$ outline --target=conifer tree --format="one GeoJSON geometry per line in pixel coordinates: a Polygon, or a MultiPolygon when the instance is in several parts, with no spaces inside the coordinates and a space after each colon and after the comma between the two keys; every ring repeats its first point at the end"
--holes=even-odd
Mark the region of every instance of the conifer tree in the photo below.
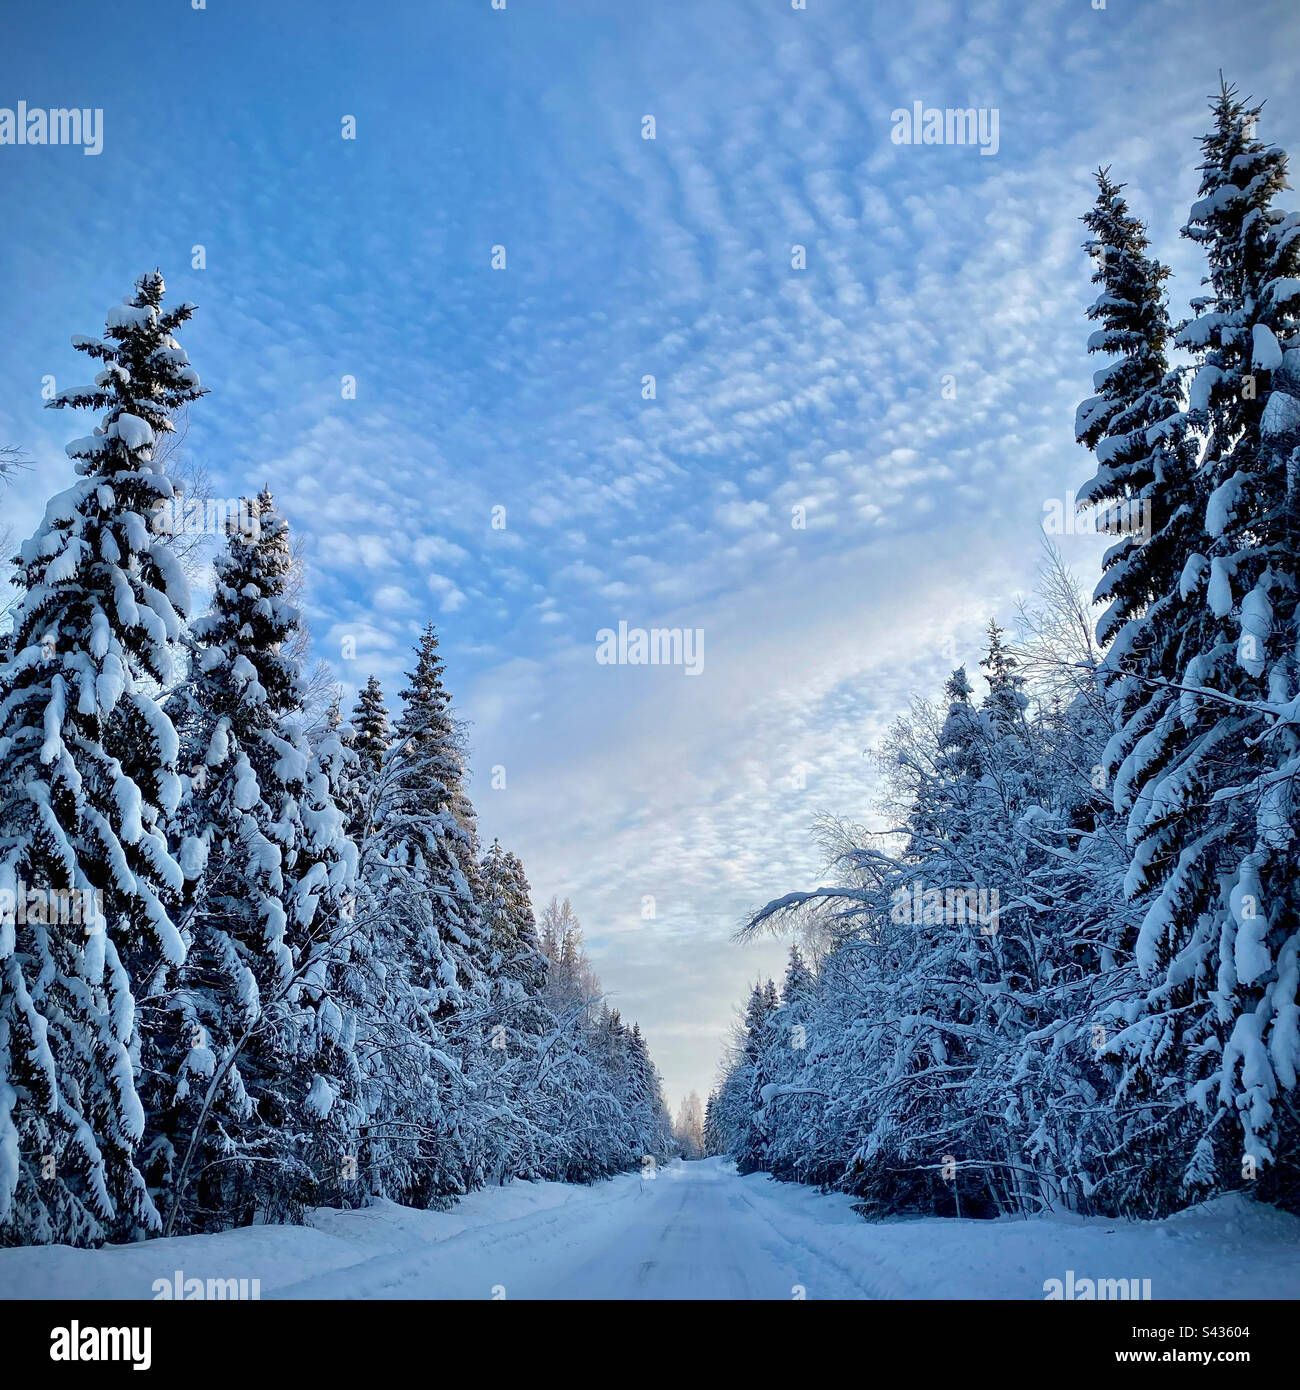
{"type": "Polygon", "coordinates": [[[547,1145],[540,1135],[544,1122],[537,1085],[547,1039],[553,1035],[558,1024],[546,1001],[547,960],[541,951],[523,863],[494,840],[480,864],[482,889],[481,912],[491,947],[489,970],[490,1005],[484,1021],[491,1039],[483,1058],[483,1081],[497,1099],[500,1122],[490,1127],[493,1138],[493,1165],[498,1175],[507,1172],[532,1177],[544,1174],[547,1145]]]}
{"type": "Polygon", "coordinates": [[[374,830],[377,805],[384,778],[385,758],[392,743],[392,731],[380,683],[372,674],[359,693],[350,723],[350,746],[356,755],[344,795],[344,804],[347,812],[349,833],[359,845],[364,844],[374,830]]]}
{"type": "Polygon", "coordinates": [[[987,653],[979,664],[985,669],[989,692],[984,704],[985,711],[1004,729],[1014,728],[1019,721],[1025,702],[1021,689],[1023,679],[1016,675],[1017,659],[1007,650],[1002,642],[1003,629],[990,619],[987,630],[989,642],[987,653]]]}
{"type": "Polygon", "coordinates": [[[160,1215],[135,1158],[146,1121],[137,1088],[137,1069],[159,983],[184,960],[185,944],[173,918],[183,878],[164,829],[180,798],[177,732],[156,698],[179,676],[177,646],[190,600],[184,575],[150,521],[173,500],[172,484],[153,460],[156,440],[172,429],[171,413],[204,393],[174,333],[194,312],[188,303],[165,309],[163,277],[156,271],[139,277],[133,294],[109,312],[104,338],[74,337],[74,346],[103,365],[92,385],[61,392],[50,405],[102,411],[95,432],[68,445],[79,480],[48,504],[43,522],[17,558],[22,599],[0,681],[0,886],[10,903],[31,888],[80,905],[73,922],[60,912],[47,921],[8,912],[0,922],[0,1227],[7,1239],[85,1242],[158,1230],[160,1215]]]}
{"type": "Polygon", "coordinates": [[[361,930],[356,915],[374,906],[357,900],[359,853],[348,837],[344,804],[356,770],[357,757],[336,728],[326,733],[312,753],[299,809],[302,831],[293,861],[299,986],[288,997],[297,1017],[300,1044],[295,1072],[289,1083],[303,1113],[304,1160],[313,1177],[310,1201],[343,1203],[358,1197],[356,1164],[359,1141],[369,1113],[368,1082],[356,1050],[357,1036],[370,999],[353,958],[355,941],[361,930]]]}
{"type": "Polygon", "coordinates": [[[764,984],[756,984],[750,994],[744,1019],[743,1067],[740,1078],[740,1088],[748,1118],[736,1157],[739,1170],[744,1173],[760,1170],[766,1166],[768,1137],[763,1090],[771,1079],[766,1061],[771,1041],[767,1034],[768,1025],[780,1005],[773,980],[764,984]]]}
{"type": "Polygon", "coordinates": [[[390,723],[380,683],[372,674],[360,692],[351,721],[355,734],[355,746],[358,757],[371,776],[378,777],[384,756],[391,742],[390,723]]]}
{"type": "Polygon", "coordinates": [[[530,888],[521,862],[513,853],[505,851],[495,838],[480,864],[482,891],[482,914],[489,936],[493,957],[492,974],[497,978],[514,982],[525,995],[538,994],[545,987],[548,961],[542,951],[530,898],[530,888]]]}
{"type": "Polygon", "coordinates": [[[488,954],[487,937],[478,908],[479,878],[475,816],[465,790],[464,757],[452,714],[436,632],[430,623],[417,644],[416,661],[402,695],[403,709],[395,731],[392,774],[380,815],[387,862],[403,877],[412,894],[405,907],[421,914],[418,933],[429,956],[426,985],[440,997],[440,1006],[451,1010],[481,983],[488,954]]]}
{"type": "Polygon", "coordinates": [[[1178,590],[1191,612],[1179,636],[1179,684],[1163,688],[1158,717],[1122,765],[1116,788],[1131,788],[1129,835],[1133,850],[1125,888],[1146,907],[1136,944],[1137,963],[1152,985],[1145,1011],[1122,1037],[1126,1093],[1141,1102],[1171,1107],[1165,1129],[1180,1160],[1181,1189],[1156,1196],[1158,1206],[1236,1180],[1247,1167],[1268,1169],[1295,1139],[1294,1109],[1282,1094],[1295,1088],[1300,1051],[1295,994],[1298,948],[1294,785],[1298,744],[1290,707],[1296,696],[1296,448],[1300,441],[1300,377],[1289,361],[1300,325],[1300,239],[1297,216],[1273,207],[1286,179],[1287,156],[1255,135],[1259,113],[1225,84],[1213,105],[1213,128],[1202,140],[1202,182],[1184,234],[1204,247],[1208,262],[1207,293],[1193,303],[1196,316],[1179,331],[1179,342],[1197,354],[1186,423],[1206,439],[1200,469],[1208,496],[1199,544],[1183,556],[1178,590]]]}
{"type": "Polygon", "coordinates": [[[336,736],[325,737],[321,762],[292,722],[301,714],[302,679],[292,648],[299,613],[285,594],[293,561],[287,527],[266,490],[246,510],[250,530],[233,529],[216,564],[212,609],[191,626],[196,647],[183,704],[189,779],[181,818],[194,908],[193,947],[177,1009],[193,1039],[179,1067],[174,1098],[159,1097],[158,1182],[173,1188],[170,1228],[187,1205],[201,1225],[204,1212],[291,1215],[314,1196],[316,1174],[304,1154],[344,1084],[354,1085],[350,1060],[338,1054],[346,1033],[336,1003],[326,995],[333,945],[350,910],[357,855],[346,837],[331,778],[342,779],[345,754],[336,736]]]}
{"type": "MultiPolygon", "coordinates": [[[[1139,658],[1147,669],[1166,666],[1177,657],[1170,638],[1178,629],[1176,589],[1184,552],[1198,522],[1193,496],[1195,456],[1181,418],[1181,373],[1170,370],[1167,355],[1172,335],[1164,286],[1170,269],[1150,256],[1145,226],[1130,213],[1120,186],[1102,169],[1097,175],[1098,197],[1084,221],[1091,235],[1083,245],[1097,262],[1092,279],[1101,289],[1087,316],[1101,326],[1088,338],[1088,352],[1111,354],[1114,359],[1096,373],[1097,394],[1081,403],[1076,416],[1076,438],[1097,455],[1098,471],[1079,493],[1078,504],[1098,509],[1100,530],[1121,537],[1103,556],[1103,574],[1093,598],[1108,605],[1096,628],[1099,642],[1113,645],[1108,666],[1118,675],[1139,658]]],[[[1124,680],[1114,694],[1126,715],[1151,696],[1150,687],[1124,680]]]]}
{"type": "Polygon", "coordinates": [[[725,1143],[719,1129],[717,1091],[710,1093],[705,1104],[705,1114],[703,1130],[703,1147],[705,1156],[714,1156],[725,1152],[725,1143]]]}
{"type": "Polygon", "coordinates": [[[473,1074],[488,1065],[491,945],[479,908],[481,895],[475,816],[464,786],[465,766],[435,631],[430,623],[418,643],[377,806],[376,853],[371,892],[388,905],[393,946],[403,962],[401,1017],[405,1031],[410,1085],[393,1102],[403,1113],[415,1109],[423,1135],[410,1171],[407,1199],[422,1205],[465,1190],[483,1179],[484,1159],[472,1112],[476,1103],[473,1074]]]}

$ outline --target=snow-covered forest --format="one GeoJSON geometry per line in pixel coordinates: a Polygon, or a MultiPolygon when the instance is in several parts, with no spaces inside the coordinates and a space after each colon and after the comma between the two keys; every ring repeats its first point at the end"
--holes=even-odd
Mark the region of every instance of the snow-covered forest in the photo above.
{"type": "Polygon", "coordinates": [[[1300,214],[1283,210],[1287,156],[1264,137],[1261,109],[1224,85],[1201,143],[1200,191],[1181,232],[1204,253],[1205,280],[1177,322],[1141,189],[1124,189],[1118,168],[1098,172],[1096,202],[1084,219],[1097,290],[1087,348],[1102,360],[1074,428],[1096,465],[1078,500],[1114,538],[1093,596],[1100,619],[1056,554],[1010,635],[991,623],[980,673],[960,669],[900,718],[875,760],[886,792],[877,829],[828,818],[822,825],[828,885],[792,892],[754,914],[743,934],[790,929],[798,935],[784,980],[754,986],[706,1115],[706,1147],[750,1170],[855,1193],[866,1212],[984,1215],[1052,1210],[1151,1218],[1233,1189],[1300,1210],[1300,864],[1295,787],[1300,764],[1300,657],[1296,610],[1300,477],[1300,214]]]}
{"type": "Polygon", "coordinates": [[[228,517],[205,611],[196,612],[189,580],[195,529],[164,460],[178,418],[206,394],[178,338],[195,306],[166,303],[162,275],[150,271],[108,316],[103,336],[73,339],[96,368],[91,384],[61,391],[51,405],[97,412],[95,429],[66,446],[79,480],[54,498],[17,558],[19,597],[0,659],[0,1242],[85,1244],[298,1219],[309,1205],[355,1206],[378,1196],[421,1208],[515,1177],[585,1182],[666,1157],[674,1146],[657,1073],[640,1030],[603,1004],[571,905],[552,903],[536,923],[523,864],[496,842],[484,850],[466,788],[466,752],[432,625],[422,634],[395,711],[373,678],[350,713],[302,671],[295,550],[269,490],[228,517]]]}
{"type": "MultiPolygon", "coordinates": [[[[1002,206],[966,226],[980,255],[939,272],[887,217],[902,206],[935,235],[989,158],[1011,151],[995,200],[1042,203],[1023,135],[994,108],[943,108],[991,137],[917,173],[944,116],[918,99],[861,165],[866,120],[848,97],[869,44],[849,55],[816,158],[797,140],[785,183],[750,181],[754,150],[681,101],[606,140],[586,113],[542,158],[519,122],[473,149],[457,106],[417,115],[408,146],[450,161],[426,166],[342,113],[301,160],[299,194],[271,200],[238,164],[251,233],[213,248],[214,304],[199,311],[147,268],[95,334],[71,339],[90,384],[47,389],[78,437],[0,442],[0,497],[62,489],[0,535],[13,567],[0,620],[0,1247],[0,1296],[291,1297],[1092,1298],[1287,1297],[1300,1287],[1300,814],[1300,224],[1262,106],[1225,83],[1212,101],[1191,212],[1152,204],[1150,160],[1105,132],[1149,177],[1100,168],[1077,210],[1096,295],[1077,336],[1098,367],[1069,433],[1074,390],[1047,413],[1078,468],[1078,516],[1109,540],[1096,578],[1048,541],[1036,590],[1016,601],[993,567],[915,596],[918,573],[990,475],[1047,457],[1028,422],[1003,410],[1040,338],[962,343],[963,405],[931,433],[910,375],[937,371],[952,285],[983,287],[1042,226],[1002,206]],[[829,776],[816,833],[826,877],[799,881],[785,753],[838,775],[852,736],[884,707],[893,723],[863,775],[829,776]],[[924,610],[968,579],[990,617],[978,659],[950,670],[924,610]],[[451,229],[488,178],[537,241],[464,248],[451,229]],[[522,789],[480,833],[472,761],[485,713],[522,789]],[[256,217],[274,202],[289,225],[264,283],[308,285],[289,309],[230,267],[271,240],[256,217]],[[741,999],[712,1094],[700,1100],[747,946],[776,970],[788,937],[788,968],[741,999]],[[183,442],[209,411],[236,420],[203,441],[240,498],[221,500],[183,442]],[[913,649],[876,652],[898,603],[913,649]],[[1177,292],[1169,263],[1195,255],[1205,278],[1177,292]],[[588,264],[586,217],[614,249],[588,264]],[[627,657],[628,625],[666,659],[627,657]],[[812,673],[859,612],[874,619],[812,673]]],[[[1050,248],[989,324],[1027,324],[1061,279],[1050,248]]],[[[773,142],[804,131],[770,89],[752,128],[773,142]]],[[[843,48],[830,29],[805,64],[815,96],[843,48]]],[[[368,122],[398,93],[385,49],[368,122]]],[[[550,135],[554,91],[518,101],[550,135]]]]}

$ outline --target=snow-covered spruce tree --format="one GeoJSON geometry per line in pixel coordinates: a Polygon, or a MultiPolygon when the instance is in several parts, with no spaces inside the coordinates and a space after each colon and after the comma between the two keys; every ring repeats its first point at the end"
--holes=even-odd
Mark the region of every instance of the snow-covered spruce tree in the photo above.
{"type": "Polygon", "coordinates": [[[378,682],[371,677],[353,718],[366,727],[359,735],[355,723],[337,725],[333,731],[340,747],[332,758],[323,742],[316,757],[330,766],[333,794],[358,853],[352,919],[331,969],[334,997],[342,1009],[360,1086],[355,1153],[344,1156],[355,1176],[344,1194],[348,1200],[370,1194],[411,1202],[430,1198],[426,1169],[443,1147],[443,1117],[436,1098],[437,1080],[447,1066],[455,1070],[441,1026],[430,1011],[430,994],[426,983],[429,948],[414,932],[421,914],[394,910],[394,883],[406,882],[404,866],[394,861],[383,823],[384,811],[402,768],[395,756],[378,682]]]}
{"type": "Polygon", "coordinates": [[[314,1179],[309,1200],[335,1205],[364,1199],[358,1172],[359,1141],[369,1113],[368,1079],[355,1050],[359,1027],[371,998],[353,961],[353,947],[360,930],[358,912],[375,908],[361,902],[357,890],[360,853],[348,835],[344,804],[355,779],[358,759],[343,732],[347,725],[328,730],[311,751],[304,791],[297,807],[303,831],[291,866],[296,879],[293,904],[299,935],[299,977],[302,985],[288,996],[299,1021],[300,1046],[293,1095],[302,1097],[303,1157],[314,1179]]]}
{"type": "MultiPolygon", "coordinates": [[[[1121,189],[1104,169],[1097,174],[1098,194],[1094,207],[1083,219],[1091,235],[1084,245],[1097,264],[1091,280],[1101,289],[1087,316],[1099,326],[1088,340],[1088,352],[1112,354],[1114,360],[1095,374],[1096,394],[1081,403],[1076,415],[1075,437],[1097,455],[1097,472],[1078,494],[1079,505],[1096,509],[1099,530],[1121,537],[1103,557],[1103,574],[1093,598],[1108,605],[1096,628],[1099,642],[1111,646],[1108,665],[1118,676],[1133,661],[1141,661],[1144,675],[1175,660],[1179,629],[1177,583],[1189,541],[1201,524],[1192,497],[1195,451],[1182,419],[1181,373],[1170,370],[1167,355],[1172,333],[1164,287],[1170,269],[1148,255],[1146,228],[1129,211],[1121,189]]],[[[1147,703],[1153,693],[1148,685],[1114,678],[1113,698],[1127,718],[1147,703]]],[[[1129,745],[1149,727],[1139,715],[1120,742],[1129,745]]]]}
{"type": "Polygon", "coordinates": [[[150,519],[172,500],[171,483],[152,461],[156,437],[172,429],[170,414],[204,393],[174,334],[194,310],[188,303],[165,310],[163,277],[155,271],[138,279],[134,293],[109,313],[103,339],[74,338],[74,346],[103,365],[93,385],[62,392],[50,405],[102,411],[95,433],[68,445],[79,481],[49,502],[39,530],[20,550],[17,579],[23,595],[7,660],[0,670],[0,889],[11,908],[20,893],[36,892],[63,909],[41,915],[6,910],[0,922],[0,1240],[84,1243],[156,1231],[161,1219],[135,1158],[146,1120],[137,1089],[139,1068],[156,1065],[147,1036],[155,998],[186,952],[173,916],[183,879],[162,827],[179,802],[178,735],[156,698],[178,676],[176,651],[189,601],[183,574],[150,519]]]}
{"type": "Polygon", "coordinates": [[[376,854],[370,891],[388,906],[403,962],[403,1025],[407,1032],[407,1055],[416,1061],[417,1090],[389,1098],[403,1113],[389,1113],[383,1127],[387,1133],[401,1128],[412,1136],[405,1200],[425,1205],[465,1191],[484,1181],[490,1136],[472,1073],[486,1063],[482,1053],[488,1046],[490,937],[481,917],[477,838],[474,811],[465,790],[465,762],[432,624],[422,633],[385,768],[384,785],[377,809],[376,854]]]}
{"type": "Polygon", "coordinates": [[[1145,1205],[1157,1211],[1264,1171],[1260,1190],[1296,1196],[1296,1078],[1300,1060],[1300,915],[1294,787],[1297,770],[1296,565],[1300,423],[1300,218],[1273,207],[1285,184],[1287,156],[1254,134],[1259,113],[1226,84],[1213,104],[1214,128],[1202,139],[1201,192],[1184,232],[1206,250],[1209,288],[1178,337],[1197,357],[1186,423],[1204,438],[1200,484],[1208,496],[1199,541],[1182,556],[1178,591],[1188,614],[1177,636],[1177,687],[1159,687],[1168,669],[1135,672],[1157,686],[1146,734],[1125,757],[1116,779],[1117,804],[1128,804],[1132,857],[1125,888],[1146,906],[1135,953],[1151,992],[1117,1045],[1125,1060],[1124,1097],[1164,1115],[1163,1138],[1175,1161],[1169,1180],[1150,1173],[1145,1205]]]}
{"type": "Polygon", "coordinates": [[[809,1031],[815,1015],[816,981],[797,946],[792,945],[781,991],[781,1006],[768,1022],[766,1055],[761,1068],[766,1077],[766,1092],[760,1087],[759,1099],[768,1113],[767,1169],[780,1179],[801,1179],[807,1150],[801,1140],[805,1122],[816,1111],[819,1103],[814,1087],[806,1084],[805,1070],[809,1054],[809,1031]]]}
{"type": "Polygon", "coordinates": [[[542,952],[530,896],[530,887],[521,861],[495,839],[480,863],[483,913],[493,953],[493,978],[513,982],[523,994],[534,995],[543,991],[547,976],[547,959],[542,952]]]}
{"type": "Polygon", "coordinates": [[[591,1136],[584,1148],[590,1176],[604,1176],[643,1163],[648,1158],[660,1163],[674,1151],[670,1119],[663,1100],[661,1083],[638,1025],[626,1026],[619,1012],[605,1004],[591,1032],[590,1050],[599,1072],[596,1084],[587,1087],[593,1093],[584,1106],[588,1114],[604,1112],[605,1124],[589,1121],[577,1128],[587,1129],[591,1136]]]}
{"type": "MultiPolygon", "coordinates": [[[[1110,788],[1112,808],[1088,813],[1087,829],[1113,838],[1134,807],[1136,752],[1157,745],[1171,717],[1169,683],[1181,679],[1188,635],[1201,623],[1203,608],[1179,585],[1182,568],[1202,533],[1205,501],[1203,478],[1196,472],[1196,442],[1186,423],[1181,370],[1171,370],[1166,356],[1173,338],[1164,287],[1170,271],[1149,255],[1146,229],[1129,211],[1120,186],[1103,170],[1097,175],[1098,197],[1084,221],[1091,235],[1083,246],[1097,262],[1092,279],[1101,290],[1087,316],[1100,325],[1088,340],[1089,352],[1111,354],[1113,360],[1094,375],[1096,394],[1081,403],[1076,416],[1076,438],[1097,455],[1097,473],[1079,492],[1079,505],[1095,507],[1101,528],[1121,537],[1106,553],[1094,600],[1107,606],[1097,626],[1098,641],[1109,649],[1097,673],[1113,732],[1097,766],[1099,778],[1110,788]]],[[[1178,1127],[1159,1109],[1152,1111],[1139,1072],[1131,1103],[1122,1106],[1114,1148],[1093,1162],[1103,1206],[1143,1213],[1148,1210],[1145,1184],[1134,1184],[1132,1174],[1172,1140],[1176,1152],[1178,1127]]],[[[1116,911],[1102,932],[1103,968],[1118,965],[1118,975],[1106,983],[1106,1001],[1091,1020],[1103,1069],[1115,1061],[1104,1040],[1123,1029],[1141,987],[1131,964],[1136,935],[1129,913],[1116,911]]]]}
{"type": "Polygon", "coordinates": [[[710,1092],[705,1104],[703,1131],[703,1151],[706,1157],[725,1154],[726,1150],[719,1133],[717,1113],[717,1090],[710,1092]]]}
{"type": "Polygon", "coordinates": [[[190,1041],[171,1081],[159,1083],[157,1131],[150,1149],[156,1182],[170,1190],[169,1226],[221,1227],[263,1217],[291,1217],[329,1186],[358,1117],[338,1095],[356,1090],[350,1030],[329,990],[332,973],[349,934],[355,856],[333,794],[344,778],[345,754],[338,736],[327,736],[317,757],[291,723],[301,712],[301,676],[290,650],[299,615],[284,594],[292,563],[287,527],[265,491],[247,508],[248,530],[234,529],[216,563],[211,611],[193,624],[191,679],[176,704],[184,713],[186,793],[178,820],[192,907],[191,948],[173,1010],[190,1041]]]}
{"type": "Polygon", "coordinates": [[[495,1174],[499,1182],[509,1175],[539,1178],[547,1173],[552,1148],[546,1131],[546,1106],[538,1083],[549,1043],[559,1025],[546,1000],[547,960],[541,949],[527,881],[521,861],[495,841],[479,863],[482,887],[481,912],[491,946],[489,969],[490,1005],[487,1020],[491,1043],[483,1057],[482,1082],[497,1102],[499,1118],[493,1129],[496,1141],[495,1174]]]}
{"type": "Polygon", "coordinates": [[[354,732],[355,747],[360,760],[376,777],[381,769],[383,757],[391,742],[390,723],[380,683],[372,674],[359,694],[351,721],[354,732]]]}
{"type": "Polygon", "coordinates": [[[380,683],[372,674],[360,692],[350,721],[352,746],[356,754],[356,762],[350,778],[346,799],[349,822],[349,832],[358,843],[363,842],[372,831],[379,785],[383,776],[384,758],[392,742],[392,731],[380,683]]]}
{"type": "Polygon", "coordinates": [[[638,1023],[634,1022],[628,1036],[628,1106],[633,1120],[634,1136],[630,1158],[632,1162],[644,1162],[648,1157],[662,1163],[676,1151],[671,1116],[663,1096],[662,1079],[649,1053],[648,1045],[638,1023]]]}
{"type": "Polygon", "coordinates": [[[741,1093],[747,1119],[736,1154],[739,1171],[746,1173],[765,1169],[767,1165],[767,1147],[769,1135],[763,1092],[769,1081],[767,1055],[772,1041],[768,1036],[769,1022],[778,1009],[779,1001],[774,982],[769,980],[763,985],[755,985],[748,1000],[744,1020],[743,1062],[740,1079],[741,1093]]]}
{"type": "Polygon", "coordinates": [[[407,868],[412,885],[420,889],[421,927],[433,929],[439,949],[437,975],[446,1005],[454,1007],[457,995],[474,989],[482,982],[491,947],[478,907],[479,885],[476,816],[465,790],[466,767],[461,739],[453,719],[436,632],[429,623],[417,646],[415,666],[402,693],[403,710],[396,727],[392,778],[384,800],[381,821],[393,861],[407,868]]]}

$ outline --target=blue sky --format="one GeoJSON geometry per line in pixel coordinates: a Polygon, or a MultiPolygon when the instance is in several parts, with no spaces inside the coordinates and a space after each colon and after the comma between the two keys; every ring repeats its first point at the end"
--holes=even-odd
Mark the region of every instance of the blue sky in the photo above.
{"type": "MultiPolygon", "coordinates": [[[[1197,187],[1195,142],[1218,70],[1267,102],[1264,134],[1300,151],[1300,11],[1264,0],[1231,17],[1207,0],[873,5],[848,0],[670,0],[654,5],[530,0],[304,5],[140,0],[126,8],[67,1],[51,12],[27,5],[5,16],[0,105],[103,107],[104,151],[0,146],[1,439],[26,446],[36,465],[6,500],[7,521],[24,534],[71,472],[61,450],[79,422],[41,409],[41,378],[84,379],[69,336],[93,332],[142,269],[161,266],[172,294],[201,306],[183,341],[211,394],[193,409],[187,447],[222,496],[270,483],[309,554],[308,612],[316,648],[351,690],[373,669],[394,694],[416,633],[432,617],[471,736],[480,827],[521,854],[538,898],[570,894],[611,999],[645,1026],[672,1098],[708,1086],[734,1004],[758,972],[779,969],[785,947],[730,942],[745,910],[817,879],[816,813],[866,819],[875,798],[864,755],[915,691],[932,693],[956,658],[975,664],[983,624],[1033,583],[1044,503],[1087,477],[1087,458],[1070,439],[1075,403],[1090,390],[1083,310],[1091,297],[1078,217],[1090,203],[1090,170],[1109,162],[1174,270],[1173,307],[1181,314],[1201,272],[1195,250],[1176,236],[1197,187]],[[596,631],[619,624],[703,629],[704,672],[596,664],[596,631]],[[999,109],[999,150],[891,144],[891,112],[914,103],[999,109]]],[[[1091,582],[1095,541],[1065,537],[1066,555],[1091,582]]]]}

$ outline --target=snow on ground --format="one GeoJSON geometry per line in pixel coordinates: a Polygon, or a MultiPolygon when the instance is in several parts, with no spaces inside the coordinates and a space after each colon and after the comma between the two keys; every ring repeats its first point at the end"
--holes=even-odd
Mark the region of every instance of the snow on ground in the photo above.
{"type": "Polygon", "coordinates": [[[591,1187],[516,1183],[471,1194],[448,1213],[420,1212],[383,1202],[361,1211],[316,1210],[306,1227],[267,1226],[87,1251],[61,1246],[0,1250],[0,1298],[152,1298],[155,1279],[259,1279],[263,1298],[776,1298],[947,1298],[1042,1299],[1048,1279],[1150,1279],[1152,1298],[1275,1299],[1300,1297],[1300,1219],[1236,1196],[1221,1198],[1162,1222],[1134,1223],[1058,1216],[988,1222],[931,1218],[867,1223],[852,1211],[850,1199],[753,1176],[742,1178],[722,1159],[663,1168],[654,1180],[628,1175],[591,1187]]]}

